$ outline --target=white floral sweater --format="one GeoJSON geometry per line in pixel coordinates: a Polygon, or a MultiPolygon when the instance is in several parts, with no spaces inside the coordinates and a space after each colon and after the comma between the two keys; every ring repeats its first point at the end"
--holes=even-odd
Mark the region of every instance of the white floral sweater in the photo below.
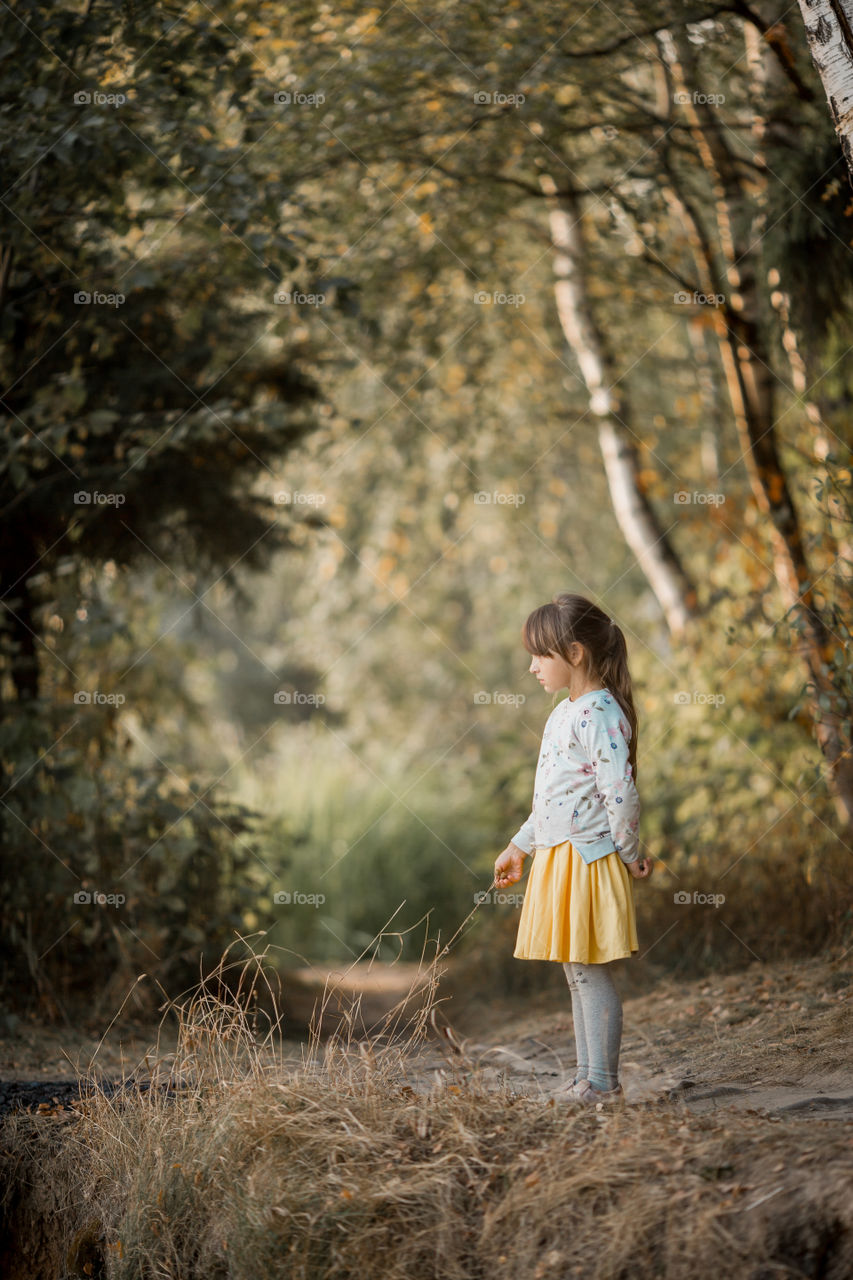
{"type": "Polygon", "coordinates": [[[639,826],[640,804],[628,756],[631,729],[617,700],[608,689],[599,689],[572,699],[567,696],[553,709],[545,725],[535,778],[532,813],[511,840],[528,854],[535,848],[550,847],[569,839],[587,864],[617,850],[623,862],[629,863],[639,859],[639,826]]]}

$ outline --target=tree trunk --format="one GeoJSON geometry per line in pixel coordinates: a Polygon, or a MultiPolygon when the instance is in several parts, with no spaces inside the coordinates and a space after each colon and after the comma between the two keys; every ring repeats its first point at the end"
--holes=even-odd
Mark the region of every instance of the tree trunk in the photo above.
{"type": "MultiPolygon", "coordinates": [[[[761,219],[763,178],[755,189],[746,190],[712,105],[695,101],[688,84],[701,83],[693,48],[681,33],[660,32],[659,40],[667,64],[679,91],[701,160],[711,180],[719,242],[725,267],[728,291],[723,307],[717,310],[717,329],[724,372],[749,480],[759,510],[770,519],[774,554],[774,572],[787,612],[796,613],[802,634],[801,650],[809,674],[816,739],[830,766],[837,815],[844,824],[853,824],[853,752],[843,724],[850,711],[839,702],[831,677],[831,663],[836,645],[817,605],[797,513],[777,449],[775,382],[769,348],[761,321],[761,300],[757,278],[758,256],[752,246],[760,241],[736,214],[742,203],[753,200],[757,219],[761,219]]],[[[712,260],[707,263],[710,277],[716,274],[712,260]]],[[[695,237],[703,239],[700,225],[695,237]]]]}
{"type": "MultiPolygon", "coordinates": [[[[752,85],[753,117],[752,130],[757,149],[755,159],[768,168],[767,151],[772,158],[798,146],[801,127],[789,108],[790,86],[767,40],[760,37],[754,26],[747,24],[744,30],[752,85]]],[[[814,455],[810,462],[825,491],[831,492],[831,473],[823,463],[832,449],[830,435],[816,402],[808,398],[807,372],[791,316],[791,298],[783,288],[784,264],[772,266],[767,273],[767,282],[770,287],[769,300],[779,318],[782,331],[781,342],[788,359],[793,390],[802,401],[806,418],[812,429],[814,455]]],[[[835,514],[827,508],[827,525],[824,537],[829,552],[847,573],[853,552],[845,523],[836,536],[834,525],[835,514]]],[[[758,13],[768,29],[780,33],[783,45],[788,45],[783,19],[776,16],[781,0],[762,0],[758,13]]],[[[761,211],[753,229],[757,240],[766,226],[762,192],[759,201],[761,211]]]]}
{"type": "Polygon", "coordinates": [[[557,309],[563,332],[578,361],[590,398],[590,410],[598,420],[600,443],[614,511],[621,529],[660,604],[672,635],[680,635],[697,611],[697,595],[639,481],[640,462],[629,424],[630,412],[623,398],[616,413],[614,362],[592,313],[582,265],[584,261],[580,202],[576,196],[556,195],[556,186],[548,174],[539,179],[547,198],[552,241],[556,250],[554,261],[554,287],[557,309]]]}
{"type": "Polygon", "coordinates": [[[853,3],[849,0],[798,0],[812,59],[823,84],[835,127],[848,168],[848,175],[853,186],[853,3]]]}
{"type": "Polygon", "coordinates": [[[32,560],[27,564],[22,559],[16,559],[3,567],[5,571],[0,576],[0,583],[8,580],[10,585],[3,590],[2,596],[4,617],[0,623],[0,633],[8,659],[8,666],[17,699],[21,701],[39,698],[40,670],[36,646],[38,637],[34,615],[35,604],[26,579],[27,570],[32,567],[32,560]]]}
{"type": "Polygon", "coordinates": [[[723,429],[723,416],[721,400],[718,396],[705,336],[706,327],[703,317],[689,318],[686,326],[693,356],[703,415],[700,448],[704,482],[709,491],[719,490],[721,484],[720,475],[719,443],[723,429]]]}

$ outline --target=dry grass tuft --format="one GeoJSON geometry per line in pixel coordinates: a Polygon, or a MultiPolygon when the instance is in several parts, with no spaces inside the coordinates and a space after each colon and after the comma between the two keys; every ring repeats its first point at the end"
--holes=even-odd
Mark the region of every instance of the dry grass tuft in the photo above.
{"type": "Polygon", "coordinates": [[[427,1280],[550,1280],[557,1277],[751,1277],[821,1275],[831,1280],[853,1275],[851,1182],[853,1155],[848,1134],[826,1121],[785,1125],[758,1114],[692,1116],[681,1103],[656,1103],[615,1112],[561,1109],[475,1071],[462,1045],[447,1037],[446,1068],[427,1085],[417,1072],[417,1051],[439,1024],[439,963],[450,943],[377,1028],[364,1035],[358,999],[327,1040],[322,1036],[323,1001],[300,1062],[281,1053],[281,1025],[263,954],[242,962],[235,987],[228,958],[181,1003],[169,1002],[165,1015],[179,1018],[178,1052],[154,1057],[147,1080],[129,1080],[126,1096],[113,1096],[94,1078],[79,1117],[63,1124],[21,1114],[6,1121],[0,1173],[8,1230],[15,1232],[18,1252],[9,1277],[102,1275],[113,1280],[427,1280]]]}

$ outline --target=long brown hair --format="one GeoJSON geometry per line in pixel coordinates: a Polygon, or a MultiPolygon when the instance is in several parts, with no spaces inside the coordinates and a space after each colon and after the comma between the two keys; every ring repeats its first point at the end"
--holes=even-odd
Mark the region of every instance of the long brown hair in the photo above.
{"type": "Polygon", "coordinates": [[[587,655],[586,673],[589,678],[596,679],[615,696],[630,726],[629,758],[633,778],[636,783],[638,722],[633,700],[632,683],[628,667],[626,640],[621,628],[599,607],[583,596],[571,593],[559,593],[551,602],[538,607],[529,615],[522,629],[522,639],[527,652],[539,656],[558,655],[568,662],[570,645],[575,641],[582,645],[587,655]]]}

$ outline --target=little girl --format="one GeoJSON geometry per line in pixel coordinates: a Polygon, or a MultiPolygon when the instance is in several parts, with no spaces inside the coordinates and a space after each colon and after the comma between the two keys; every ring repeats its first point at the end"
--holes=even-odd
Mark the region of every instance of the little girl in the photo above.
{"type": "Polygon", "coordinates": [[[531,612],[522,630],[523,645],[533,657],[529,669],[549,693],[568,688],[568,696],[553,709],[545,725],[536,774],[532,813],[495,862],[495,886],[504,888],[522,878],[524,857],[535,851],[521,911],[514,957],[562,962],[570,988],[578,1070],[566,1094],[584,1103],[623,1101],[618,1069],[622,1032],[622,1005],[608,963],[638,951],[633,879],[651,875],[652,859],[640,857],[638,834],[640,805],[636,785],[637,724],[623,632],[599,607],[581,595],[563,593],[531,612]]]}

